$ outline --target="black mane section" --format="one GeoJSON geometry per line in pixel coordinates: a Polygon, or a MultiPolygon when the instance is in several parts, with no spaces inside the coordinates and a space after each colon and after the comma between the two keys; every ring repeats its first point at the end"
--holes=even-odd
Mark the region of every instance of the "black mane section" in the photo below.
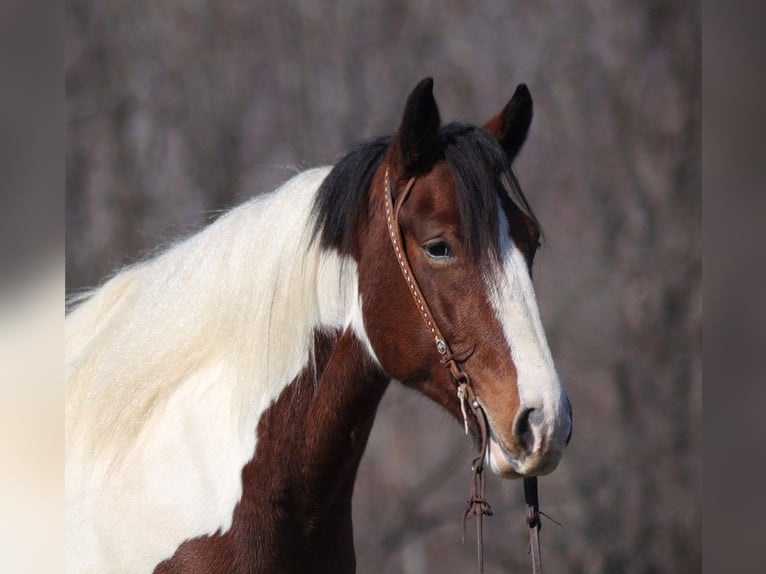
{"type": "MultiPolygon", "coordinates": [[[[466,248],[475,260],[482,266],[499,255],[498,234],[498,200],[523,213],[537,226],[537,221],[519,187],[506,154],[495,138],[483,129],[465,124],[451,122],[439,131],[439,151],[437,157],[446,159],[455,179],[457,199],[461,222],[461,236],[466,248]],[[509,181],[512,189],[507,189],[509,181]]],[[[360,144],[339,161],[321,185],[313,208],[315,216],[314,239],[319,238],[323,247],[335,248],[344,253],[350,251],[355,231],[354,226],[357,215],[368,207],[371,180],[384,157],[393,137],[386,136],[360,144]]],[[[514,237],[519,230],[511,229],[514,237]]],[[[512,225],[515,220],[508,215],[512,225]]]]}
{"type": "Polygon", "coordinates": [[[392,140],[392,136],[384,136],[360,144],[340,160],[333,168],[321,185],[313,207],[315,218],[314,239],[319,238],[322,246],[326,248],[334,247],[344,254],[348,252],[353,239],[355,219],[359,213],[367,208],[371,181],[392,140]]]}

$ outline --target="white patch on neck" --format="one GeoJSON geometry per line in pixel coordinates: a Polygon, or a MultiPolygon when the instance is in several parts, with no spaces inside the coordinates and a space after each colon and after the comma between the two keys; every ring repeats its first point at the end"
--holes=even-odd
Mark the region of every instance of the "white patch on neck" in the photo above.
{"type": "Polygon", "coordinates": [[[376,366],[381,367],[381,364],[372,346],[365,328],[364,321],[362,299],[361,294],[358,294],[351,309],[346,327],[349,327],[363,345],[376,366]]]}
{"type": "Polygon", "coordinates": [[[356,262],[309,244],[311,202],[329,167],[300,173],[276,193],[260,197],[237,208],[195,236],[155,258],[120,273],[81,304],[67,317],[66,570],[73,572],[146,572],[171,555],[184,540],[230,529],[234,508],[242,496],[241,469],[254,455],[257,439],[255,430],[262,414],[308,363],[314,330],[351,327],[370,348],[361,317],[356,262]],[[115,425],[138,420],[133,436],[114,435],[102,424],[104,435],[93,436],[94,425],[105,408],[115,425]],[[135,401],[148,393],[154,401],[135,401]]]}

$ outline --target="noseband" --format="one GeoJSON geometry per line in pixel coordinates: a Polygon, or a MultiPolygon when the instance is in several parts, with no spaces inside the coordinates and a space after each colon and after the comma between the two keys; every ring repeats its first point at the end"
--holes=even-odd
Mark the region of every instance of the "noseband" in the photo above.
{"type": "MultiPolygon", "coordinates": [[[[479,455],[472,460],[473,478],[470,495],[463,519],[463,530],[468,515],[476,516],[477,534],[477,556],[479,573],[483,573],[483,515],[491,516],[493,512],[486,498],[486,487],[484,471],[484,464],[489,444],[488,422],[484,411],[472,387],[470,377],[462,368],[435,320],[415,277],[402,243],[402,236],[399,221],[400,209],[414,186],[416,177],[410,178],[394,202],[391,178],[387,167],[385,175],[386,184],[385,197],[387,226],[391,243],[402,274],[421,316],[432,335],[435,348],[440,357],[440,364],[447,369],[450,379],[455,386],[462,413],[465,431],[468,435],[468,411],[472,414],[480,434],[481,443],[479,455]]],[[[541,565],[539,539],[539,531],[541,527],[537,489],[537,478],[524,478],[524,489],[527,508],[527,521],[530,531],[530,551],[532,555],[533,574],[542,574],[541,565]]]]}

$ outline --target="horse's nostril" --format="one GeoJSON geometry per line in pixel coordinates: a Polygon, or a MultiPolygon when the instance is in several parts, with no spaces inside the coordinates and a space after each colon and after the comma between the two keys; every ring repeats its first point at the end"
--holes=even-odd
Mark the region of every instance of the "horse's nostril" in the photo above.
{"type": "Polygon", "coordinates": [[[514,427],[514,434],[520,447],[529,453],[533,450],[535,443],[535,436],[532,427],[542,424],[543,418],[542,413],[539,409],[527,408],[522,411],[517,417],[514,427]]]}

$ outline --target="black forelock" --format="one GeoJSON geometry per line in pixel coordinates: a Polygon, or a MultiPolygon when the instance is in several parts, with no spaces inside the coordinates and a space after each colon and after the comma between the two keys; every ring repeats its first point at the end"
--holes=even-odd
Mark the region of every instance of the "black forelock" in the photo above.
{"type": "Polygon", "coordinates": [[[457,200],[460,217],[460,233],[465,247],[475,260],[481,264],[489,256],[497,258],[499,247],[497,240],[499,220],[497,210],[502,174],[510,169],[507,157],[495,138],[485,131],[474,126],[457,123],[451,123],[443,128],[441,136],[445,159],[455,179],[457,200]]]}
{"type": "MultiPolygon", "coordinates": [[[[481,266],[498,257],[498,197],[506,201],[510,192],[513,204],[537,223],[513,173],[507,156],[495,138],[483,129],[462,123],[450,123],[439,130],[440,153],[436,156],[445,159],[455,179],[457,199],[461,222],[460,233],[466,249],[481,266]],[[512,189],[504,189],[504,182],[510,182],[512,189]]],[[[363,143],[355,147],[336,164],[321,185],[313,207],[315,218],[314,239],[318,238],[324,248],[335,248],[344,253],[349,252],[354,238],[356,218],[369,205],[369,190],[373,176],[383,159],[392,140],[392,136],[384,136],[363,143]]]]}

